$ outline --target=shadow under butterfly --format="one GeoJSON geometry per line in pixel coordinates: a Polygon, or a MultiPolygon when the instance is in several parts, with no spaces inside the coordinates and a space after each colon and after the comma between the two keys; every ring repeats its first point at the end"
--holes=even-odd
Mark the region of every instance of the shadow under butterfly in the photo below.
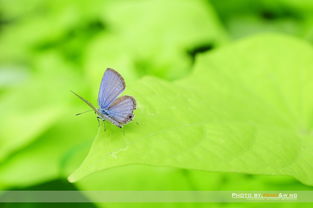
{"type": "Polygon", "coordinates": [[[99,108],[97,108],[88,101],[79,95],[72,91],[71,92],[79,98],[89,106],[97,115],[97,119],[106,120],[118,127],[121,128],[133,119],[134,115],[133,113],[136,108],[136,103],[135,99],[131,96],[126,95],[121,97],[117,98],[125,89],[125,82],[122,76],[116,71],[108,67],[104,73],[101,83],[98,95],[98,102],[99,108]]]}

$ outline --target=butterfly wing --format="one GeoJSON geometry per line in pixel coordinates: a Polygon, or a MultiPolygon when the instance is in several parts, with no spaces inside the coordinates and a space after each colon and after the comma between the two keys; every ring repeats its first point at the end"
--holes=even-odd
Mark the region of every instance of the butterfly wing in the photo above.
{"type": "Polygon", "coordinates": [[[107,109],[118,96],[124,91],[125,87],[125,82],[121,75],[119,73],[112,69],[108,68],[105,72],[102,79],[99,91],[98,98],[98,103],[101,109],[107,109]]]}
{"type": "Polygon", "coordinates": [[[136,108],[136,102],[134,98],[126,95],[127,96],[123,96],[117,99],[109,106],[108,111],[109,116],[116,121],[121,124],[125,124],[132,120],[133,116],[134,116],[133,112],[136,108]]]}

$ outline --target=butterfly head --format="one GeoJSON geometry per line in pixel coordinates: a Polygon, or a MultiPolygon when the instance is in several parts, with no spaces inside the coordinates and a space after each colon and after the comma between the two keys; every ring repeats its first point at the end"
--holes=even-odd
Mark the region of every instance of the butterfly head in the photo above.
{"type": "Polygon", "coordinates": [[[102,108],[98,109],[100,113],[104,114],[105,115],[109,115],[108,110],[106,109],[100,109],[102,108]]]}

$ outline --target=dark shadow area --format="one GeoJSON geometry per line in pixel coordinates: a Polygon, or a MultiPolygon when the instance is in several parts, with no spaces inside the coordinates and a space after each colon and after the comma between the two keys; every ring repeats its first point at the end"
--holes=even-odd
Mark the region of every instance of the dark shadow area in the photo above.
{"type": "Polygon", "coordinates": [[[262,11],[260,14],[260,16],[264,19],[268,20],[272,20],[277,18],[277,15],[271,11],[262,11]]]}
{"type": "MultiPolygon", "coordinates": [[[[56,208],[54,207],[63,208],[96,208],[96,206],[91,202],[89,203],[0,203],[0,208],[30,208],[28,207],[35,208],[56,208]]],[[[50,191],[58,190],[67,191],[65,190],[72,191],[78,191],[76,187],[72,184],[66,181],[67,180],[63,180],[58,180],[51,181],[37,185],[24,188],[17,188],[9,190],[11,191],[25,191],[29,190],[34,191],[50,191]]],[[[81,198],[85,198],[87,202],[88,201],[89,201],[85,196],[81,195],[81,198]]]]}
{"type": "Polygon", "coordinates": [[[7,26],[13,22],[13,18],[12,20],[5,17],[4,16],[2,12],[0,10],[0,33],[4,30],[6,26],[7,26]]]}
{"type": "Polygon", "coordinates": [[[255,175],[249,174],[243,174],[243,176],[247,179],[251,180],[255,178],[255,175]]]}
{"type": "Polygon", "coordinates": [[[277,20],[280,19],[288,19],[301,20],[302,18],[300,15],[294,12],[292,12],[286,8],[281,7],[281,8],[272,9],[264,8],[259,12],[261,17],[266,20],[271,21],[277,20]]]}
{"type": "Polygon", "coordinates": [[[192,60],[192,63],[194,63],[195,59],[198,54],[206,52],[211,50],[215,48],[215,45],[212,43],[206,43],[202,44],[188,50],[187,51],[188,56],[190,56],[192,60]]]}
{"type": "Polygon", "coordinates": [[[226,1],[214,0],[208,0],[208,2],[215,10],[217,15],[222,23],[226,29],[231,29],[230,26],[237,19],[240,21],[241,18],[247,18],[251,17],[251,19],[256,18],[263,19],[269,24],[273,24],[280,21],[286,21],[286,20],[290,21],[300,22],[304,20],[307,14],[301,12],[280,2],[253,1],[247,0],[226,1]]]}

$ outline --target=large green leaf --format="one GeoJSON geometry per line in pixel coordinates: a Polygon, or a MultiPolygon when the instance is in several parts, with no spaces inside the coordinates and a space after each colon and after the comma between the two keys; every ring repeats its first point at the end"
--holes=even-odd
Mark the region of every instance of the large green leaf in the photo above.
{"type": "Polygon", "coordinates": [[[141,79],[128,93],[135,96],[138,102],[135,120],[139,125],[132,123],[125,128],[125,134],[110,125],[105,132],[100,129],[87,157],[78,169],[69,177],[69,181],[76,181],[89,174],[101,170],[128,164],[145,164],[150,165],[178,167],[211,171],[240,172],[258,174],[291,175],[307,184],[313,184],[312,165],[312,129],[313,98],[311,94],[313,87],[313,51],[311,46],[292,38],[278,35],[264,35],[245,40],[219,50],[214,53],[201,56],[198,60],[193,74],[188,78],[172,84],[153,78],[141,79]]]}

